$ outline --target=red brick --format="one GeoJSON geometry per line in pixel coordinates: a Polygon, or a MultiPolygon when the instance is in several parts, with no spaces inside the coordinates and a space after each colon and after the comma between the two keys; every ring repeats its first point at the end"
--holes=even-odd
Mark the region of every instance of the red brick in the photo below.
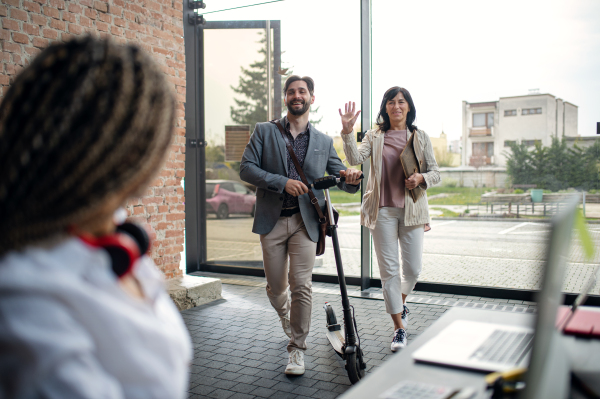
{"type": "Polygon", "coordinates": [[[13,7],[19,7],[20,5],[20,1],[18,0],[3,0],[3,4],[4,3],[13,7]]]}
{"type": "Polygon", "coordinates": [[[84,15],[89,18],[94,20],[97,19],[97,11],[94,10],[89,8],[85,8],[87,9],[84,9],[84,15]]]}
{"type": "Polygon", "coordinates": [[[34,37],[33,39],[33,43],[34,47],[40,48],[44,48],[48,46],[49,42],[48,40],[37,37],[34,37]]]}
{"type": "Polygon", "coordinates": [[[112,21],[112,16],[107,14],[101,13],[98,14],[98,19],[103,22],[110,24],[112,21]]]}
{"type": "Polygon", "coordinates": [[[13,41],[17,43],[25,44],[29,44],[29,39],[27,35],[21,33],[15,32],[13,32],[12,35],[13,41]]]}
{"type": "Polygon", "coordinates": [[[4,29],[19,31],[21,30],[19,24],[19,22],[14,20],[8,19],[4,19],[3,18],[2,23],[4,29]]]}
{"type": "Polygon", "coordinates": [[[167,221],[181,220],[185,219],[185,213],[170,213],[172,214],[167,214],[166,217],[167,221]]]}
{"type": "Polygon", "coordinates": [[[39,36],[39,27],[36,25],[32,25],[27,23],[23,23],[23,31],[28,34],[30,35],[39,36]]]}
{"type": "Polygon", "coordinates": [[[3,85],[8,86],[10,84],[10,80],[8,76],[6,75],[0,75],[0,85],[3,85]]]}
{"type": "Polygon", "coordinates": [[[125,31],[121,28],[116,26],[111,26],[110,30],[111,34],[115,35],[116,36],[122,36],[124,32],[125,31]]]}
{"type": "Polygon", "coordinates": [[[80,26],[75,24],[69,24],[68,29],[69,32],[78,35],[82,35],[80,34],[84,33],[84,29],[80,26]]]}
{"type": "Polygon", "coordinates": [[[58,37],[58,33],[56,30],[50,29],[43,29],[42,32],[42,36],[49,39],[56,40],[58,37]]]}
{"type": "Polygon", "coordinates": [[[6,17],[8,14],[8,10],[6,6],[0,6],[0,16],[6,17]]]}
{"type": "Polygon", "coordinates": [[[80,25],[85,27],[89,28],[93,26],[92,20],[89,19],[89,18],[82,16],[81,15],[79,19],[80,21],[80,25]]]}
{"type": "Polygon", "coordinates": [[[67,11],[63,11],[62,14],[62,20],[71,23],[76,23],[76,15],[73,13],[67,11]]]}
{"type": "Polygon", "coordinates": [[[142,206],[135,206],[133,209],[133,214],[135,215],[139,215],[144,213],[144,207],[142,206]]]}
{"type": "Polygon", "coordinates": [[[126,30],[125,33],[126,38],[129,39],[135,39],[137,37],[135,32],[130,30],[126,30]]]}
{"type": "Polygon", "coordinates": [[[26,47],[25,50],[30,56],[34,56],[40,53],[41,51],[40,49],[32,47],[26,47]]]}
{"type": "Polygon", "coordinates": [[[8,75],[12,75],[16,74],[16,70],[15,65],[11,64],[6,64],[6,72],[8,75]]]}
{"type": "Polygon", "coordinates": [[[158,3],[151,1],[147,1],[146,0],[145,5],[149,10],[151,10],[159,12],[161,11],[161,5],[158,3]]]}
{"type": "Polygon", "coordinates": [[[0,32],[0,40],[9,40],[10,38],[10,31],[3,29],[1,29],[0,32]]]}
{"type": "Polygon", "coordinates": [[[80,4],[84,6],[89,7],[91,8],[93,5],[93,0],[80,0],[79,3],[80,4]]]}
{"type": "Polygon", "coordinates": [[[153,47],[153,52],[156,53],[166,56],[173,58],[173,52],[169,51],[159,47],[153,47]]]}
{"type": "Polygon", "coordinates": [[[117,26],[121,27],[125,27],[126,25],[126,21],[124,19],[116,17],[114,17],[114,24],[117,26]]]}
{"type": "Polygon", "coordinates": [[[75,4],[69,4],[68,7],[68,11],[72,13],[79,14],[80,14],[83,12],[83,8],[81,5],[75,4]]]}
{"type": "Polygon", "coordinates": [[[33,2],[28,1],[24,1],[23,4],[23,8],[28,11],[30,12],[37,13],[41,13],[41,7],[40,5],[33,2]]]}
{"type": "Polygon", "coordinates": [[[109,32],[109,25],[103,22],[97,21],[96,24],[97,29],[100,31],[105,32],[109,32]]]}
{"type": "Polygon", "coordinates": [[[123,8],[119,6],[116,5],[116,3],[114,3],[109,6],[109,13],[116,16],[122,16],[123,12],[123,8]]]}
{"type": "Polygon", "coordinates": [[[105,13],[108,12],[108,4],[104,2],[98,1],[94,1],[94,3],[93,7],[97,10],[105,13]]]}
{"type": "Polygon", "coordinates": [[[44,6],[43,9],[43,14],[52,18],[59,19],[60,15],[59,11],[57,9],[46,6],[44,6]]]}
{"type": "Polygon", "coordinates": [[[40,15],[35,15],[31,14],[31,19],[34,24],[41,26],[47,26],[47,22],[48,22],[47,18],[40,15]]]}
{"type": "Polygon", "coordinates": [[[3,45],[3,50],[8,52],[21,54],[22,53],[21,48],[21,46],[13,43],[8,42],[4,42],[3,45]]]}
{"type": "Polygon", "coordinates": [[[133,13],[129,11],[124,11],[124,18],[130,21],[135,21],[136,19],[136,15],[133,13]]]}
{"type": "Polygon", "coordinates": [[[49,0],[49,3],[52,7],[60,10],[64,10],[65,8],[65,2],[62,0],[49,0]]]}
{"type": "Polygon", "coordinates": [[[53,19],[50,22],[50,27],[58,30],[65,31],[66,31],[66,22],[53,19]]]}

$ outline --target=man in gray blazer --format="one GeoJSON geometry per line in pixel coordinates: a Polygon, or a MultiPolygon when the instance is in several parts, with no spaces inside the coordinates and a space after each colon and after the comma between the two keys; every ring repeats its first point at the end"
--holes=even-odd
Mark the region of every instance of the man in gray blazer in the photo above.
{"type": "MultiPolygon", "coordinates": [[[[241,179],[258,187],[253,232],[260,235],[267,286],[266,291],[272,305],[279,315],[284,332],[291,338],[288,344],[289,361],[284,373],[296,375],[305,373],[303,355],[306,348],[306,338],[309,333],[312,303],[312,271],[315,259],[317,241],[319,237],[317,212],[307,194],[308,188],[302,181],[290,157],[282,134],[274,123],[267,122],[257,124],[243,155],[240,168],[241,179]]],[[[335,151],[332,138],[316,130],[309,122],[309,109],[314,100],[314,83],[312,78],[295,76],[287,78],[284,89],[285,103],[288,109],[287,116],[279,120],[310,185],[326,173],[345,175],[347,182],[337,185],[341,189],[354,194],[359,188],[361,170],[346,169],[335,151]]],[[[324,210],[325,200],[322,190],[312,190],[324,210]]]]}

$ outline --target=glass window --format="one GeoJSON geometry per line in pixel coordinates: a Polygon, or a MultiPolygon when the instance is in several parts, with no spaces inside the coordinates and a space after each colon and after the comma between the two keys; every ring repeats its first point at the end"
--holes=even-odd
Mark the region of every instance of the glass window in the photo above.
{"type": "Polygon", "coordinates": [[[517,114],[517,110],[515,109],[511,110],[506,110],[505,109],[504,114],[505,118],[507,116],[516,116],[517,114]]]}
{"type": "MultiPolygon", "coordinates": [[[[332,0],[325,2],[314,0],[279,2],[220,12],[210,12],[239,6],[239,0],[208,1],[204,10],[206,22],[202,30],[204,55],[204,118],[206,147],[207,209],[207,263],[262,268],[262,252],[258,235],[252,232],[256,197],[239,178],[239,170],[242,153],[258,122],[266,122],[286,114],[283,91],[285,79],[291,75],[309,76],[315,80],[315,103],[310,107],[310,122],[317,130],[334,138],[335,146],[341,158],[345,158],[339,137],[341,126],[338,110],[349,100],[355,101],[360,109],[361,80],[360,57],[360,1],[332,0]],[[218,183],[220,190],[212,198],[210,193],[218,183]],[[268,19],[270,26],[268,48],[266,23],[268,19]]],[[[339,224],[339,240],[347,276],[360,275],[360,259],[356,257],[356,236],[360,237],[360,226],[358,222],[358,206],[344,207],[339,224]]],[[[329,236],[325,254],[317,259],[313,273],[336,274],[334,255],[329,236]]],[[[332,190],[333,203],[360,203],[360,194],[352,195],[332,190]]]]}
{"type": "Polygon", "coordinates": [[[489,128],[493,126],[494,122],[494,114],[493,112],[491,113],[474,113],[473,116],[473,127],[485,127],[489,128]]]}
{"type": "Polygon", "coordinates": [[[473,127],[485,127],[486,125],[486,114],[484,113],[474,113],[473,116],[473,127]]]}
{"type": "Polygon", "coordinates": [[[529,115],[538,114],[542,114],[542,108],[530,108],[528,109],[522,109],[522,115],[529,115]]]}
{"type": "Polygon", "coordinates": [[[516,144],[517,142],[513,140],[505,140],[504,143],[504,147],[509,147],[513,144],[516,144]]]}

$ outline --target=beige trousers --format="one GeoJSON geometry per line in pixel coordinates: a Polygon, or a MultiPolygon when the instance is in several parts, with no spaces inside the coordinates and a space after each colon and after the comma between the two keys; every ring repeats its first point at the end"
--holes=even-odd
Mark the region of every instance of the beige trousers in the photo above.
{"type": "Polygon", "coordinates": [[[290,217],[280,217],[272,231],[267,234],[260,235],[265,273],[267,282],[266,291],[271,304],[280,316],[290,313],[291,338],[287,347],[288,352],[294,349],[306,351],[306,339],[310,328],[312,304],[312,272],[315,260],[316,243],[310,240],[300,213],[297,213],[290,217]]]}

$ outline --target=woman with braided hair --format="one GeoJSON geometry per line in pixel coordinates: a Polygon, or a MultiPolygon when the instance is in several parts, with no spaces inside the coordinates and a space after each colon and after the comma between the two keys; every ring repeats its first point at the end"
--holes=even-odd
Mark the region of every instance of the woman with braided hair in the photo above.
{"type": "Polygon", "coordinates": [[[130,225],[117,226],[114,215],[129,197],[140,193],[162,165],[171,141],[175,101],[160,70],[148,56],[133,45],[121,46],[108,41],[87,37],[48,47],[16,78],[0,105],[0,398],[184,398],[186,390],[191,349],[189,336],[179,314],[165,291],[161,275],[150,258],[144,255],[148,246],[142,230],[130,225]]]}

